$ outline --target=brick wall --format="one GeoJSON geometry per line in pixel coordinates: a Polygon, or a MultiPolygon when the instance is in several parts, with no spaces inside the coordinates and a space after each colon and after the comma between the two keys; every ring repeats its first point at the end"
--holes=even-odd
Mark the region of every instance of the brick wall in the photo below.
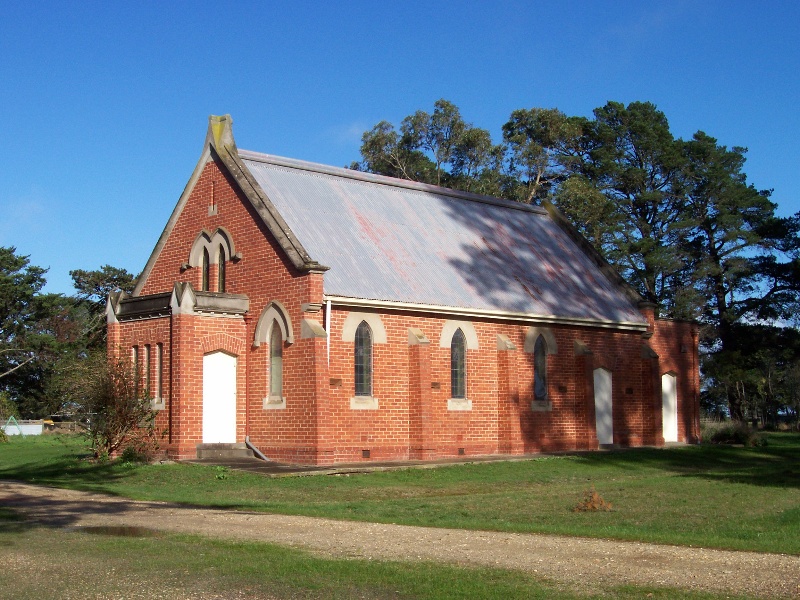
{"type": "MultiPolygon", "coordinates": [[[[137,349],[139,358],[139,370],[140,384],[144,390],[150,390],[150,397],[155,397],[160,375],[161,381],[161,397],[165,406],[169,406],[171,397],[171,342],[169,318],[160,318],[110,325],[107,340],[109,356],[118,357],[125,361],[131,360],[133,347],[137,349]],[[147,371],[144,367],[148,348],[150,352],[149,382],[147,379],[147,371]],[[155,359],[159,344],[163,350],[160,369],[155,359]]],[[[159,410],[156,419],[156,431],[164,431],[170,428],[169,411],[159,410]]],[[[162,440],[161,447],[166,450],[170,440],[166,437],[162,440]]]]}
{"type": "MultiPolygon", "coordinates": [[[[660,359],[642,357],[643,338],[640,332],[623,332],[587,327],[550,326],[558,345],[558,353],[548,356],[548,385],[551,410],[533,410],[533,354],[523,351],[528,325],[491,322],[474,322],[480,348],[467,351],[467,396],[472,402],[472,411],[448,411],[450,393],[450,350],[438,344],[446,318],[398,312],[380,314],[387,333],[387,343],[374,345],[374,395],[379,401],[379,411],[358,411],[350,409],[349,399],[354,393],[353,344],[341,340],[341,329],[349,311],[332,311],[330,377],[338,384],[330,390],[331,413],[339,442],[335,459],[342,461],[361,460],[362,450],[370,450],[370,460],[416,457],[426,458],[475,454],[536,452],[597,447],[592,372],[603,367],[612,373],[614,443],[624,445],[662,444],[660,416],[660,376],[665,372],[692,373],[682,361],[691,357],[691,351],[682,355],[675,334],[692,330],[687,324],[657,322],[658,336],[653,338],[660,359]],[[430,340],[428,347],[407,345],[409,327],[421,330],[430,340]],[[516,350],[497,350],[497,335],[504,335],[516,346],[516,350]],[[576,339],[592,353],[575,354],[576,339]],[[420,373],[425,373],[431,384],[426,385],[420,373]]],[[[681,440],[693,440],[687,433],[695,418],[687,405],[698,383],[690,374],[679,386],[679,408],[683,425],[681,440]]]]}
{"type": "MultiPolygon", "coordinates": [[[[677,379],[678,425],[678,439],[683,442],[696,443],[700,441],[699,420],[700,416],[699,399],[700,384],[698,358],[698,325],[681,321],[657,320],[654,324],[654,334],[649,344],[659,356],[659,376],[669,373],[675,374],[677,379]]],[[[660,387],[657,400],[660,407],[660,387]]],[[[658,417],[660,422],[660,411],[658,417]]]]}
{"type": "MultiPolygon", "coordinates": [[[[169,454],[178,457],[194,456],[196,444],[202,440],[202,355],[220,348],[200,346],[202,338],[224,331],[237,338],[242,346],[237,365],[238,435],[241,442],[248,435],[276,449],[286,459],[295,457],[306,462],[315,460],[317,443],[313,405],[315,380],[307,377],[316,364],[315,339],[300,339],[301,303],[322,302],[322,275],[298,273],[284,256],[277,243],[231,180],[214,162],[206,164],[139,294],[144,295],[170,291],[176,281],[190,282],[196,289],[201,289],[202,273],[200,268],[180,269],[188,260],[192,246],[202,230],[212,233],[221,226],[230,233],[241,260],[226,262],[226,292],[248,295],[250,312],[243,319],[190,315],[175,315],[171,323],[175,340],[173,386],[180,391],[168,405],[170,437],[169,454]],[[285,410],[267,412],[261,406],[267,393],[269,346],[252,347],[259,316],[271,300],[279,300],[287,309],[296,330],[295,343],[284,347],[284,387],[291,391],[292,401],[285,410]]],[[[119,344],[129,346],[133,330],[146,330],[154,320],[120,324],[119,344]]],[[[211,268],[211,291],[216,291],[216,270],[211,268]]]]}
{"type": "MultiPolygon", "coordinates": [[[[334,306],[328,327],[329,339],[302,336],[303,317],[323,323],[323,313],[303,313],[301,304],[323,302],[323,275],[298,273],[232,181],[213,162],[206,165],[143,286],[142,295],[170,291],[176,281],[189,281],[198,290],[203,279],[199,267],[181,270],[199,233],[225,227],[242,259],[226,263],[226,292],[248,296],[250,312],[242,318],[188,314],[109,325],[109,349],[126,353],[133,346],[164,344],[164,369],[172,376],[157,423],[170,431],[164,447],[174,457],[191,457],[202,438],[202,355],[221,350],[237,357],[237,440],[248,437],[270,458],[291,462],[328,464],[333,462],[438,457],[596,448],[593,371],[601,367],[611,372],[614,442],[622,445],[661,444],[661,375],[674,372],[678,379],[679,438],[686,441],[697,440],[697,329],[686,323],[650,320],[650,338],[640,332],[560,325],[549,326],[559,351],[547,357],[550,407],[532,407],[534,356],[524,348],[529,325],[512,322],[472,320],[478,347],[467,349],[467,396],[471,410],[450,410],[450,342],[439,344],[448,319],[442,315],[394,311],[379,312],[387,340],[373,346],[373,393],[378,409],[351,409],[354,386],[353,342],[341,339],[349,308],[334,306]],[[253,344],[260,315],[273,300],[285,306],[294,331],[294,342],[283,347],[285,407],[265,408],[269,382],[269,343],[253,344]],[[423,331],[429,343],[409,344],[409,327],[423,331]],[[498,350],[498,335],[506,336],[511,345],[498,350]]],[[[217,274],[211,269],[212,292],[217,274]]]]}

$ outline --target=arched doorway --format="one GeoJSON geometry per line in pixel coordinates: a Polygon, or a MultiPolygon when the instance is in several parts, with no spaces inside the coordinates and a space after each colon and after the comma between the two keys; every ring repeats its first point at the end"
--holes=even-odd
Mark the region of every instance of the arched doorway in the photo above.
{"type": "Polygon", "coordinates": [[[203,356],[203,443],[236,443],[236,357],[223,352],[217,351],[203,356]]]}
{"type": "Polygon", "coordinates": [[[678,442],[678,421],[677,398],[677,379],[675,375],[671,373],[666,373],[661,377],[662,391],[662,426],[664,442],[678,442]]]}
{"type": "Polygon", "coordinates": [[[613,444],[613,414],[612,391],[612,376],[611,372],[603,368],[594,369],[594,386],[595,406],[596,428],[597,439],[599,444],[604,445],[613,444]]]}

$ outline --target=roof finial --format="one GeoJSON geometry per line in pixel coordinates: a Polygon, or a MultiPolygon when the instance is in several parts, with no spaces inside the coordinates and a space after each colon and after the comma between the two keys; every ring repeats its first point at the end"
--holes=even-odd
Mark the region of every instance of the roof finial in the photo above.
{"type": "Polygon", "coordinates": [[[222,116],[212,115],[209,118],[209,127],[207,137],[207,143],[211,144],[216,148],[229,145],[235,145],[232,130],[232,117],[228,114],[222,116]]]}

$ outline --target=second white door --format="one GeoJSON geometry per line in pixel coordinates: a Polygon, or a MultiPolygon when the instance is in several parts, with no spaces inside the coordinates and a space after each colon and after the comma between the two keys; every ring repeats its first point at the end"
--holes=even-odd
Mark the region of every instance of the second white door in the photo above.
{"type": "Polygon", "coordinates": [[[677,381],[675,375],[667,373],[662,376],[662,416],[663,436],[665,442],[678,442],[678,423],[677,400],[677,381]]]}
{"type": "Polygon", "coordinates": [[[612,391],[612,379],[611,372],[602,368],[594,369],[594,386],[595,402],[596,424],[596,432],[599,444],[603,445],[608,444],[613,444],[613,414],[612,391]]]}

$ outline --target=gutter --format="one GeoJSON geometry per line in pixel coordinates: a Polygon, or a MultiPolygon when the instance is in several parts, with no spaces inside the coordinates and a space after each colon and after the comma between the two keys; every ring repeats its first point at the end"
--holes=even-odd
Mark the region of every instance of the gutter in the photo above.
{"type": "Polygon", "coordinates": [[[477,318],[495,320],[507,320],[520,321],[532,324],[555,324],[612,329],[638,331],[647,331],[649,325],[645,322],[629,321],[618,321],[573,317],[561,317],[553,315],[534,315],[529,313],[458,307],[355,298],[331,295],[325,295],[325,302],[336,306],[359,308],[370,308],[388,310],[397,310],[424,313],[443,314],[451,316],[477,318]]]}

